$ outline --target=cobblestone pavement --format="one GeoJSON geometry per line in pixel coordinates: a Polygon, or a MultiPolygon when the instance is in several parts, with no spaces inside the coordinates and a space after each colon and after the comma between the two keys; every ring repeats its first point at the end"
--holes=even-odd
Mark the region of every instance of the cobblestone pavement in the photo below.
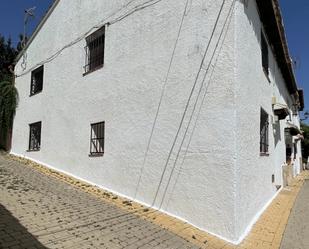
{"type": "Polygon", "coordinates": [[[125,211],[111,204],[98,199],[59,180],[40,173],[35,170],[0,154],[0,248],[18,249],[23,248],[31,249],[56,248],[79,249],[88,248],[113,249],[124,248],[128,249],[141,248],[173,248],[177,249],[186,248],[198,248],[192,244],[176,235],[131,213],[125,211]]]}
{"type": "Polygon", "coordinates": [[[284,235],[281,245],[281,249],[309,249],[309,181],[307,180],[301,190],[298,196],[295,204],[292,210],[284,235]]]}

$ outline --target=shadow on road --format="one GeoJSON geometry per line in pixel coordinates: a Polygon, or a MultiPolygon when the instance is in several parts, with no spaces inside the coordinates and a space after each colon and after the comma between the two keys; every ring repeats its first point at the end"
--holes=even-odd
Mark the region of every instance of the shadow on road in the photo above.
{"type": "Polygon", "coordinates": [[[47,247],[43,246],[33,235],[28,232],[26,228],[22,225],[20,223],[5,207],[0,204],[0,249],[17,248],[24,249],[28,248],[47,249],[47,247]]]}

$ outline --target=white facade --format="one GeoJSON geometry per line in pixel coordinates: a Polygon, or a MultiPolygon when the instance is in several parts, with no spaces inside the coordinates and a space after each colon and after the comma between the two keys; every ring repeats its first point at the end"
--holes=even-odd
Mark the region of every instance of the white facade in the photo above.
{"type": "MultiPolygon", "coordinates": [[[[26,50],[26,56],[22,56],[17,63],[15,70],[20,100],[14,123],[12,153],[23,156],[163,211],[187,221],[195,226],[234,243],[240,242],[277,191],[276,185],[282,185],[282,166],[285,162],[285,147],[284,130],[288,125],[286,119],[270,125],[269,156],[260,156],[260,110],[261,106],[273,119],[272,96],[276,97],[277,101],[292,108],[294,99],[289,93],[274,57],[270,51],[270,83],[266,78],[261,64],[260,31],[262,27],[254,0],[245,5],[240,1],[227,0],[223,2],[215,0],[176,1],[172,0],[150,1],[99,0],[83,1],[57,1],[26,50]],[[104,24],[106,25],[104,67],[83,77],[85,60],[85,35],[88,35],[104,24]],[[105,120],[105,152],[103,157],[89,157],[90,124],[105,120]],[[41,148],[39,152],[28,152],[29,124],[42,121],[41,148]],[[39,64],[44,64],[44,78],[43,91],[29,98],[31,73],[39,64]],[[275,174],[275,183],[271,181],[275,174]]],[[[295,174],[299,173],[300,152],[296,155],[295,174]]],[[[299,118],[293,117],[293,123],[299,126],[299,118]]]]}
{"type": "MultiPolygon", "coordinates": [[[[273,53],[269,53],[269,81],[267,78],[260,65],[261,55],[261,37],[260,33],[263,28],[260,20],[255,1],[248,1],[248,4],[244,6],[239,5],[236,14],[235,51],[237,51],[235,61],[236,88],[237,102],[236,126],[241,128],[236,130],[237,134],[237,142],[236,146],[237,156],[236,171],[237,191],[236,203],[238,230],[242,234],[247,229],[247,224],[255,221],[252,217],[258,217],[265,204],[274,197],[277,191],[276,185],[283,186],[282,167],[286,161],[286,157],[285,128],[288,128],[288,124],[289,116],[284,120],[276,122],[272,104],[272,98],[276,97],[276,102],[287,106],[292,114],[293,98],[288,91],[277,62],[274,57],[273,53]],[[259,149],[259,142],[251,143],[259,140],[259,125],[260,119],[259,115],[261,106],[270,116],[269,133],[269,156],[260,156],[257,152],[259,149]],[[272,185],[272,174],[275,178],[275,182],[272,185]]],[[[298,143],[298,150],[297,159],[294,163],[294,171],[300,173],[300,166],[299,161],[301,156],[300,143],[298,143]]],[[[295,117],[291,114],[292,123],[298,127],[300,126],[299,117],[295,117]]]]}

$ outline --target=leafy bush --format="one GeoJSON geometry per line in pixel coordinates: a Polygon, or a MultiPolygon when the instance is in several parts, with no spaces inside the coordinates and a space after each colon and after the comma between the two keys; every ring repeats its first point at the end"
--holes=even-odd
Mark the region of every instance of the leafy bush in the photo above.
{"type": "Polygon", "coordinates": [[[305,124],[301,124],[301,128],[304,132],[304,139],[302,143],[302,154],[303,160],[306,164],[307,162],[307,161],[309,154],[309,126],[305,124]]]}

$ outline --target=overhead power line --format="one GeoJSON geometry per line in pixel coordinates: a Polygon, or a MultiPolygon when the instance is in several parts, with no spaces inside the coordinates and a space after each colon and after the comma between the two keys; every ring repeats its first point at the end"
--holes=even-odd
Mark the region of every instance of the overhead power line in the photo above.
{"type": "MultiPolygon", "coordinates": [[[[51,56],[44,60],[36,64],[27,70],[21,73],[16,75],[16,78],[23,76],[29,73],[38,67],[52,61],[56,58],[66,49],[74,45],[84,39],[95,30],[105,25],[111,25],[121,21],[137,12],[154,5],[162,1],[163,0],[149,0],[143,3],[137,5],[123,14],[113,20],[109,20],[109,19],[128,7],[132,2],[137,1],[135,0],[131,0],[124,6],[123,6],[105,18],[99,23],[91,28],[86,32],[71,42],[64,46],[56,52],[51,56]]],[[[26,51],[22,52],[26,54],[26,51]]]]}
{"type": "Polygon", "coordinates": [[[146,161],[150,147],[153,135],[156,125],[161,106],[165,92],[168,80],[168,78],[170,74],[176,51],[180,36],[185,18],[186,14],[187,14],[188,6],[190,0],[186,0],[186,2],[183,14],[181,18],[180,25],[178,31],[171,58],[169,64],[166,76],[162,87],[161,94],[159,101],[159,102],[152,127],[151,133],[148,142],[142,165],[142,166],[138,181],[134,195],[134,199],[136,199],[140,184],[144,170],[146,161]]]}
{"type": "Polygon", "coordinates": [[[197,75],[195,79],[190,93],[183,113],[181,120],[174,139],[165,164],[163,170],[154,198],[152,204],[152,206],[154,206],[158,196],[164,177],[166,173],[169,162],[173,152],[181,130],[185,117],[190,105],[191,99],[196,88],[197,83],[201,72],[209,50],[212,40],[214,36],[225,4],[226,0],[223,0],[213,28],[211,34],[210,38],[207,45],[200,65],[197,75]]]}
{"type": "MultiPolygon", "coordinates": [[[[171,196],[173,193],[179,178],[180,173],[183,168],[184,163],[193,137],[202,108],[207,95],[209,86],[216,66],[219,58],[220,52],[222,48],[224,42],[232,19],[231,16],[233,8],[235,5],[235,0],[234,0],[227,18],[225,24],[226,28],[225,33],[220,46],[219,51],[213,66],[211,75],[210,75],[208,83],[205,87],[205,90],[201,103],[197,112],[197,116],[193,125],[193,128],[190,135],[188,144],[187,145],[183,159],[180,165],[180,168],[177,175],[171,191],[171,196]],[[230,19],[229,21],[227,20],[230,19]]],[[[174,167],[176,167],[177,159],[178,161],[180,151],[189,128],[194,114],[194,112],[192,112],[190,119],[185,135],[184,135],[182,144],[179,149],[178,154],[175,161],[174,167]]],[[[204,86],[204,84],[203,84],[206,79],[207,74],[205,74],[202,83],[199,95],[200,95],[204,86]]],[[[218,47],[220,42],[220,38],[219,39],[216,45],[216,50],[218,47]]],[[[220,36],[221,38],[222,37],[224,29],[224,27],[221,32],[220,36]]],[[[165,192],[165,195],[168,187],[168,184],[167,184],[165,192]]],[[[199,96],[196,100],[196,106],[198,101],[198,100],[199,96]]],[[[163,204],[164,198],[162,198],[162,202],[161,205],[163,204]]],[[[169,200],[166,206],[168,206],[170,199],[169,200]]],[[[213,55],[214,57],[215,53],[215,51],[213,55]]],[[[210,62],[209,66],[209,68],[211,64],[210,62]]],[[[194,109],[194,111],[196,107],[195,105],[194,109]]],[[[207,72],[209,69],[208,67],[207,72]]]]}

